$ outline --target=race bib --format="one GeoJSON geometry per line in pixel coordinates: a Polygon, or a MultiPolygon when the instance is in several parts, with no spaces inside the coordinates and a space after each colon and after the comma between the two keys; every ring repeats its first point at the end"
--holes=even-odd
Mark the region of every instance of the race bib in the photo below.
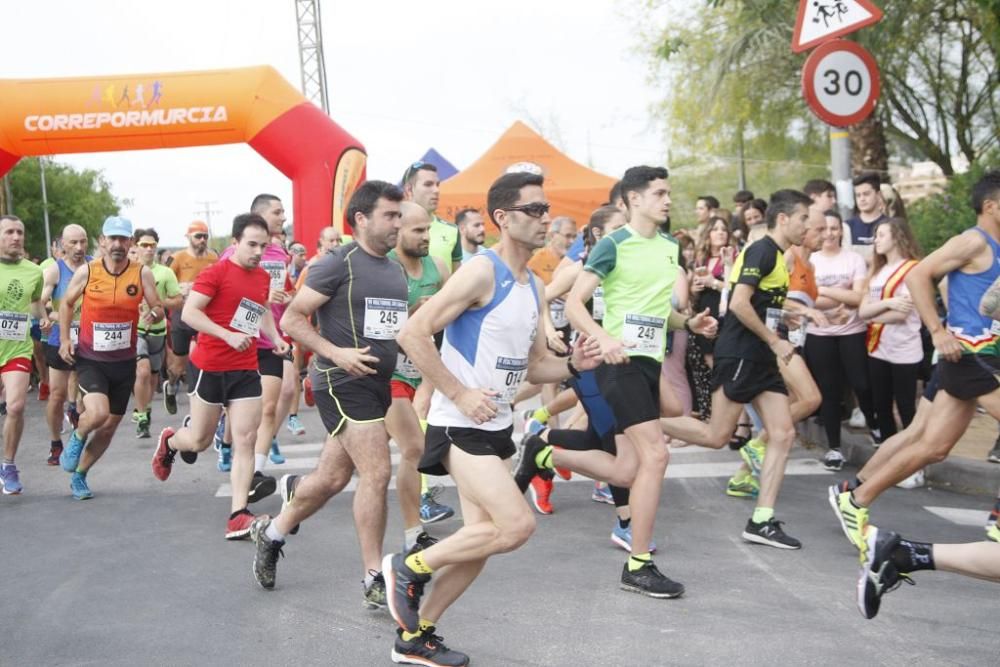
{"type": "Polygon", "coordinates": [[[765,324],[769,330],[777,334],[781,338],[788,340],[794,347],[800,347],[804,345],[807,333],[806,317],[786,310],[774,308],[767,308],[765,324]]]}
{"type": "Polygon", "coordinates": [[[417,368],[412,361],[407,355],[400,351],[397,355],[397,362],[395,372],[399,375],[407,379],[413,380],[417,380],[422,378],[421,372],[417,368]]]}
{"type": "Polygon", "coordinates": [[[130,349],[132,336],[132,322],[116,323],[104,323],[94,322],[93,327],[93,349],[97,352],[109,352],[130,349]]]}
{"type": "Polygon", "coordinates": [[[666,320],[662,318],[635,314],[626,314],[622,332],[622,340],[626,346],[625,353],[630,356],[636,355],[658,357],[664,351],[664,336],[666,320]]]}
{"type": "Polygon", "coordinates": [[[270,275],[270,290],[284,290],[286,282],[287,268],[283,261],[261,261],[260,266],[270,275]]]}
{"type": "Polygon", "coordinates": [[[77,346],[79,341],[79,333],[80,325],[78,321],[76,321],[71,323],[70,330],[70,339],[73,346],[77,346]]]}
{"type": "Polygon", "coordinates": [[[569,324],[565,311],[565,301],[561,299],[557,299],[549,304],[551,318],[554,326],[557,329],[561,329],[567,327],[569,324]]]}
{"type": "Polygon", "coordinates": [[[494,371],[494,385],[492,389],[500,394],[496,400],[501,403],[512,403],[519,387],[525,377],[528,363],[527,358],[518,358],[498,357],[494,371]]]}
{"type": "Polygon", "coordinates": [[[258,337],[265,312],[265,307],[244,297],[235,312],[229,326],[234,329],[253,337],[258,337]]]}
{"type": "Polygon", "coordinates": [[[364,337],[375,340],[393,340],[407,320],[408,310],[406,301],[394,299],[366,298],[365,303],[364,330],[364,337]]]}
{"type": "Polygon", "coordinates": [[[602,287],[597,287],[593,293],[592,298],[592,318],[597,321],[603,320],[605,315],[605,305],[603,289],[602,287]]]}
{"type": "Polygon", "coordinates": [[[15,341],[23,341],[27,340],[30,327],[29,319],[27,314],[20,313],[9,311],[0,311],[0,340],[15,341]]]}

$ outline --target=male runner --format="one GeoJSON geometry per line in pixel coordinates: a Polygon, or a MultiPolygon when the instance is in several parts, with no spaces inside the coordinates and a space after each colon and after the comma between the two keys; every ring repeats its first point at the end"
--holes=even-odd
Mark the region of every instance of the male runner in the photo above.
{"type": "Polygon", "coordinates": [[[768,436],[768,446],[761,472],[760,490],[755,509],[742,534],[746,541],[787,549],[799,549],[802,542],[785,534],[774,515],[774,509],[783,479],[788,456],[795,434],[788,395],[778,364],[788,365],[795,353],[793,345],[779,336],[778,330],[789,281],[788,269],[783,255],[790,245],[801,244],[809,214],[810,199],[803,193],[792,190],[780,190],[772,194],[767,207],[765,236],[746,247],[737,259],[729,279],[731,286],[729,306],[715,349],[711,420],[708,424],[689,417],[661,419],[664,432],[687,443],[720,448],[728,443],[745,404],[750,402],[761,417],[768,436]]]}
{"type": "MultiPolygon", "coordinates": [[[[421,477],[417,468],[424,449],[424,434],[412,402],[421,381],[421,373],[401,349],[390,384],[392,401],[386,415],[386,429],[399,448],[402,456],[397,468],[397,492],[404,525],[404,552],[418,545],[422,548],[435,542],[422,528],[422,520],[442,520],[454,515],[453,509],[444,506],[432,516],[421,516],[421,477]]],[[[411,315],[439,290],[451,274],[442,260],[428,255],[430,218],[425,210],[412,202],[403,202],[401,209],[401,223],[396,246],[387,256],[400,263],[406,274],[409,314],[411,315]]]]}
{"type": "MultiPolygon", "coordinates": [[[[49,366],[50,396],[46,409],[46,417],[50,432],[50,452],[47,464],[54,466],[59,464],[59,457],[63,450],[61,436],[64,419],[64,403],[70,398],[66,415],[74,428],[77,424],[79,417],[76,407],[77,386],[74,366],[66,363],[59,354],[60,334],[58,322],[54,322],[46,342],[46,358],[49,366]]],[[[42,303],[49,303],[54,318],[58,318],[59,307],[74,273],[92,258],[86,255],[89,240],[86,231],[81,225],[71,224],[62,229],[61,238],[62,256],[44,269],[42,303]]],[[[80,309],[78,304],[73,317],[71,337],[75,342],[78,338],[80,309]]]]}
{"type": "MultiPolygon", "coordinates": [[[[661,167],[636,166],[625,171],[620,190],[627,208],[628,224],[603,237],[589,254],[584,269],[566,298],[567,314],[574,328],[598,341],[604,364],[596,369],[596,379],[601,392],[613,411],[618,432],[626,436],[619,451],[624,461],[634,451],[639,463],[631,478],[619,479],[604,471],[600,478],[620,486],[631,486],[632,553],[622,570],[621,588],[662,599],[682,596],[685,586],[664,576],[652,561],[651,548],[656,514],[669,455],[660,427],[660,381],[668,328],[683,329],[714,337],[718,323],[705,312],[690,319],[672,310],[671,297],[679,268],[679,248],[676,242],[658,229],[669,217],[671,201],[667,170],[661,167]],[[600,327],[586,308],[599,285],[603,287],[604,317],[600,327]]],[[[560,468],[564,457],[571,469],[575,465],[584,470],[580,453],[558,453],[560,468]]],[[[544,451],[540,460],[525,453],[525,457],[544,463],[544,451]]]]}
{"type": "Polygon", "coordinates": [[[251,213],[236,216],[233,223],[234,252],[199,274],[184,306],[182,319],[199,334],[198,343],[190,358],[194,374],[189,380],[191,416],[176,433],[172,428],[163,428],[152,461],[153,474],[163,482],[170,476],[174,459],[178,451],[186,462],[194,463],[198,453],[208,448],[224,407],[228,412],[235,447],[230,476],[232,489],[231,510],[225,534],[227,541],[247,538],[253,517],[246,505],[273,493],[276,487],[272,477],[266,487],[259,483],[251,490],[253,475],[253,446],[261,416],[261,384],[255,340],[262,332],[276,342],[269,355],[285,355],[289,347],[278,334],[270,309],[266,308],[271,276],[259,267],[271,234],[262,216],[251,213]]]}
{"type": "MultiPolygon", "coordinates": [[[[165,320],[154,324],[147,324],[144,319],[140,319],[137,343],[137,360],[133,419],[136,423],[136,435],[140,438],[150,438],[151,402],[158,372],[162,366],[166,340],[167,327],[165,320]]],[[[154,228],[136,230],[133,241],[138,248],[138,262],[151,270],[161,304],[168,309],[178,309],[182,307],[183,300],[175,274],[167,267],[155,261],[159,237],[154,228]]],[[[144,315],[149,306],[144,304],[140,312],[144,315]]]]}
{"type": "Polygon", "coordinates": [[[383,561],[389,595],[389,608],[399,627],[391,657],[396,662],[425,665],[467,665],[469,656],[447,649],[435,632],[436,623],[479,574],[490,556],[518,549],[534,532],[535,518],[510,475],[506,459],[513,455],[511,402],[518,386],[526,377],[535,383],[560,382],[575,373],[574,362],[581,370],[597,365],[596,356],[585,357],[586,337],[582,338],[572,360],[557,358],[546,349],[544,337],[538,335],[541,285],[526,266],[533,250],[544,245],[549,207],[542,188],[543,176],[521,172],[503,175],[488,190],[487,201],[491,219],[501,232],[500,244],[465,263],[458,280],[452,280],[417,311],[398,339],[421,373],[435,384],[421,472],[453,476],[461,499],[465,525],[452,535],[418,553],[387,555],[383,561]],[[435,571],[439,575],[424,604],[420,605],[423,588],[435,571]],[[432,341],[432,334],[446,328],[440,357],[432,341]]]}
{"type": "MultiPolygon", "coordinates": [[[[209,230],[207,224],[201,221],[194,221],[187,228],[188,248],[175,253],[173,261],[169,267],[175,274],[180,288],[182,297],[186,298],[194,281],[201,271],[219,260],[216,252],[208,248],[209,230]]],[[[167,353],[168,377],[163,386],[163,397],[165,410],[172,415],[177,412],[176,393],[179,382],[186,372],[187,358],[195,332],[180,319],[181,308],[175,308],[172,313],[170,324],[170,345],[167,353]]]]}
{"type": "Polygon", "coordinates": [[[485,240],[485,223],[482,215],[475,208],[461,209],[454,218],[459,229],[462,251],[462,264],[477,253],[483,245],[485,240]]]}
{"type": "Polygon", "coordinates": [[[432,219],[431,230],[430,255],[439,258],[453,271],[462,263],[462,247],[457,226],[440,218],[436,214],[439,199],[440,183],[436,166],[430,163],[417,161],[409,166],[404,174],[403,183],[403,190],[405,198],[416,203],[424,208],[432,219]]]}
{"type": "Polygon", "coordinates": [[[403,194],[396,186],[380,181],[367,181],[354,192],[348,206],[348,218],[355,240],[312,263],[304,285],[286,311],[281,324],[287,334],[317,355],[311,373],[316,403],[328,435],[314,472],[296,480],[286,477],[281,493],[287,501],[277,518],[257,517],[251,530],[257,546],[252,569],[258,585],[268,590],[274,588],[276,563],[287,535],[302,521],[312,515],[349,483],[355,468],[359,476],[353,506],[364,571],[364,604],[371,608],[385,607],[385,582],[379,571],[386,519],[387,488],[392,473],[384,418],[391,402],[389,383],[399,350],[395,338],[407,317],[407,285],[402,267],[385,256],[396,245],[403,194]],[[315,313],[321,327],[318,332],[309,321],[315,313]]]}
{"type": "Polygon", "coordinates": [[[165,314],[156,291],[155,280],[149,268],[127,260],[133,234],[132,222],[125,218],[112,216],[104,221],[100,242],[105,255],[80,267],[73,275],[60,306],[60,355],[67,364],[75,364],[85,409],[60,458],[61,467],[72,474],[70,486],[74,499],[85,500],[93,496],[86,479],[87,474],[105,452],[126,410],[135,381],[137,336],[141,304],[144,298],[149,309],[142,317],[147,325],[162,321],[165,314]],[[82,298],[78,344],[72,341],[71,334],[76,304],[82,298]]]}
{"type": "Polygon", "coordinates": [[[1000,170],[985,173],[972,189],[972,205],[977,217],[976,226],[949,240],[912,269],[904,281],[939,354],[937,369],[939,389],[934,397],[925,429],[917,442],[896,452],[852,491],[843,491],[837,486],[830,487],[829,498],[848,538],[864,553],[868,507],[887,489],[928,465],[944,460],[968,426],[976,411],[977,402],[992,415],[1000,417],[1000,328],[991,317],[980,313],[980,301],[1000,275],[1000,170]],[[934,285],[947,276],[947,323],[942,325],[934,301],[934,285]]]}
{"type": "Polygon", "coordinates": [[[6,393],[7,413],[3,428],[3,461],[0,465],[0,481],[5,495],[19,495],[23,490],[15,460],[24,425],[24,411],[32,366],[33,344],[30,334],[30,320],[36,318],[42,335],[49,334],[50,323],[41,300],[43,283],[42,268],[24,257],[25,226],[15,215],[0,216],[0,377],[6,393]]]}

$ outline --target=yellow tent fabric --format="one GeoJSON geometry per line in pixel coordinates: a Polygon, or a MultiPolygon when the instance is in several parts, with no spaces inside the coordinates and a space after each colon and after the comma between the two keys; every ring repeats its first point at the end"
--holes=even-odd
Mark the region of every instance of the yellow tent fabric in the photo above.
{"type": "MultiPolygon", "coordinates": [[[[459,210],[469,207],[477,209],[489,220],[486,205],[487,190],[498,177],[510,171],[541,171],[545,178],[544,188],[546,196],[552,206],[550,215],[554,217],[564,215],[573,218],[579,228],[588,223],[592,211],[607,201],[609,191],[617,179],[601,174],[572,160],[523,123],[518,120],[477,160],[467,168],[441,184],[438,215],[452,221],[459,210]]],[[[495,233],[492,223],[487,222],[487,233],[495,233]]]]}

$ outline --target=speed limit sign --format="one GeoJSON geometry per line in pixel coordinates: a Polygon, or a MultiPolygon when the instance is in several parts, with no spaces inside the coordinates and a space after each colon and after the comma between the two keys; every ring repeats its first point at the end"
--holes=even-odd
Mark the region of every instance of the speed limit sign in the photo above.
{"type": "Polygon", "coordinates": [[[833,40],[823,44],[813,51],[805,62],[802,74],[803,94],[812,111],[822,120],[833,126],[844,127],[858,123],[868,117],[874,108],[880,92],[879,72],[873,56],[856,42],[845,40],[833,40]]]}

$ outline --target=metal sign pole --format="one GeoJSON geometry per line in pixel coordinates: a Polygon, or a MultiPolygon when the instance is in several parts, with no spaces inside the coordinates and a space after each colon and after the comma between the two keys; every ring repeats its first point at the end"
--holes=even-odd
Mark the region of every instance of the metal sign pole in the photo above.
{"type": "Polygon", "coordinates": [[[51,240],[49,216],[47,196],[45,172],[45,157],[39,157],[41,190],[43,205],[43,213],[46,242],[46,256],[51,258],[51,240]]]}

